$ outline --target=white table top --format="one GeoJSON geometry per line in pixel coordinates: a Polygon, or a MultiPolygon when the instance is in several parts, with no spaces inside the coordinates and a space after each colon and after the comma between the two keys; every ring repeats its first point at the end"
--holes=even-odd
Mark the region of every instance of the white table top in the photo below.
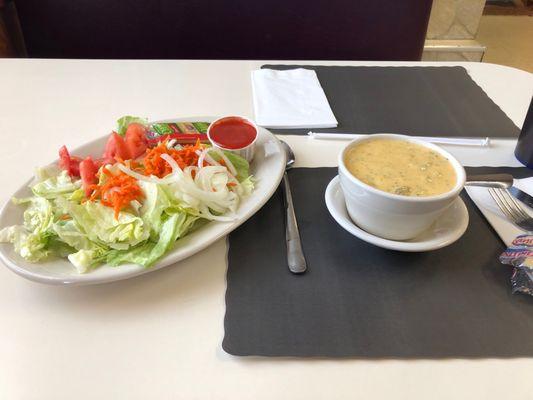
{"type": "MultiPolygon", "coordinates": [[[[364,398],[431,399],[468,398],[472,399],[531,398],[530,384],[533,359],[360,360],[243,358],[230,356],[222,351],[226,259],[226,242],[221,240],[206,250],[174,266],[130,280],[91,287],[52,287],[28,281],[0,267],[0,399],[184,398],[272,399],[353,398],[359,395],[364,398]]],[[[0,60],[0,159],[5,163],[0,178],[2,203],[32,172],[34,167],[54,159],[61,144],[74,147],[112,130],[117,118],[125,114],[146,116],[153,120],[180,116],[236,114],[253,116],[250,71],[267,62],[237,61],[97,61],[75,60],[5,60],[0,60]]],[[[492,64],[463,63],[315,62],[308,64],[348,65],[463,65],[474,79],[520,128],[533,91],[533,74],[492,64]]],[[[320,146],[307,137],[284,137],[295,149],[298,166],[334,166],[342,142],[320,142],[320,146]]],[[[466,165],[521,165],[513,158],[514,140],[497,140],[491,149],[447,148],[466,165]]]]}

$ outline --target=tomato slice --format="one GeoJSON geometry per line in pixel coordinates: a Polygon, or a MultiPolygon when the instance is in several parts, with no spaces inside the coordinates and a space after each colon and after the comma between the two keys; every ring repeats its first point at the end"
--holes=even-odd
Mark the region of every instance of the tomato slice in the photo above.
{"type": "Polygon", "coordinates": [[[67,146],[62,146],[59,150],[59,167],[64,170],[69,170],[70,162],[70,155],[66,147],[67,146]]]}
{"type": "Polygon", "coordinates": [[[125,134],[125,143],[127,148],[129,152],[130,158],[134,159],[144,154],[148,146],[148,141],[146,137],[146,128],[142,124],[136,123],[131,123],[128,127],[125,134]]]}
{"type": "Polygon", "coordinates": [[[97,183],[97,176],[98,168],[95,163],[90,156],[80,162],[79,166],[79,170],[82,182],[82,186],[85,191],[86,196],[89,197],[92,191],[90,188],[90,186],[97,183]]]}
{"type": "Polygon", "coordinates": [[[105,165],[107,160],[103,158],[96,158],[98,159],[94,159],[93,161],[97,169],[98,169],[104,165],[105,165]]]}
{"type": "Polygon", "coordinates": [[[71,156],[70,171],[69,175],[70,174],[73,177],[79,177],[80,175],[79,165],[82,160],[80,157],[75,156],[71,156]]]}
{"type": "Polygon", "coordinates": [[[123,138],[115,132],[112,132],[106,144],[104,153],[103,158],[110,163],[114,163],[115,158],[119,158],[123,160],[130,159],[128,148],[127,148],[123,138]]]}
{"type": "Polygon", "coordinates": [[[79,177],[79,164],[81,159],[77,157],[71,157],[66,147],[67,146],[62,146],[59,150],[59,161],[58,163],[60,168],[68,172],[71,177],[79,177]]]}

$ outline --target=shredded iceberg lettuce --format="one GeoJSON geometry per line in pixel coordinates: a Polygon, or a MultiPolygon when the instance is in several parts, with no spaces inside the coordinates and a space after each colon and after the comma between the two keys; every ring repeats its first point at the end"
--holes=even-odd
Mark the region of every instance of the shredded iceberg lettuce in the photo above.
{"type": "MultiPolygon", "coordinates": [[[[251,193],[254,187],[254,178],[250,175],[248,162],[234,153],[208,148],[203,150],[199,164],[180,169],[175,160],[168,156],[162,155],[172,168],[172,173],[162,178],[140,174],[127,164],[117,163],[112,166],[102,166],[113,172],[121,171],[135,178],[143,194],[142,199],[133,201],[116,215],[112,208],[86,197],[81,181],[70,177],[67,172],[52,166],[38,169],[34,180],[30,186],[33,196],[21,199],[13,199],[14,203],[25,207],[22,224],[0,229],[0,242],[12,243],[16,252],[28,261],[38,262],[51,257],[67,257],[79,273],[85,273],[103,263],[115,266],[125,263],[133,263],[148,267],[152,265],[174,247],[176,241],[207,221],[232,221],[242,199],[251,193]],[[202,165],[204,159],[212,165],[202,165]]],[[[144,119],[124,117],[118,121],[120,134],[132,122],[146,123],[144,119]]],[[[105,174],[100,174],[100,185],[105,179],[105,174]]]]}

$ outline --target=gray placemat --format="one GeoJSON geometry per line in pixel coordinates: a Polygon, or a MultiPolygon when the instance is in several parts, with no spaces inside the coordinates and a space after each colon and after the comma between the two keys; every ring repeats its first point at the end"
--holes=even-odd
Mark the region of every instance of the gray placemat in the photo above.
{"type": "MultiPolygon", "coordinates": [[[[470,77],[464,67],[363,67],[329,66],[265,65],[261,67],[282,70],[300,67],[315,70],[333,111],[339,123],[337,129],[320,129],[315,131],[354,133],[398,133],[422,136],[465,137],[489,137],[516,138],[520,131],[507,116],[470,77]]],[[[307,134],[309,129],[281,129],[272,131],[281,134],[307,134]]]]}
{"type": "MultiPolygon", "coordinates": [[[[357,239],[341,228],[328,213],[323,197],[327,184],[337,173],[336,168],[298,169],[290,171],[290,178],[301,236],[309,268],[307,274],[296,276],[288,271],[286,264],[282,198],[279,191],[253,218],[229,235],[224,350],[230,354],[267,356],[393,358],[490,357],[506,357],[533,356],[533,297],[511,294],[509,281],[512,269],[499,263],[498,258],[505,246],[468,197],[462,193],[470,215],[469,229],[460,240],[446,248],[426,253],[403,253],[381,249],[357,239]]],[[[525,168],[468,168],[471,173],[506,172],[518,177],[532,176],[532,171],[525,168]]]]}

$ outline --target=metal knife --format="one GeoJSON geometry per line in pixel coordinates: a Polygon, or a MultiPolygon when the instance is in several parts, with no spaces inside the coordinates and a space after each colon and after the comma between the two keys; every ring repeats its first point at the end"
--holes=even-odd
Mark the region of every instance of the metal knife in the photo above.
{"type": "Polygon", "coordinates": [[[529,207],[533,209],[533,197],[521,190],[513,186],[507,189],[514,197],[525,204],[529,207]]]}

